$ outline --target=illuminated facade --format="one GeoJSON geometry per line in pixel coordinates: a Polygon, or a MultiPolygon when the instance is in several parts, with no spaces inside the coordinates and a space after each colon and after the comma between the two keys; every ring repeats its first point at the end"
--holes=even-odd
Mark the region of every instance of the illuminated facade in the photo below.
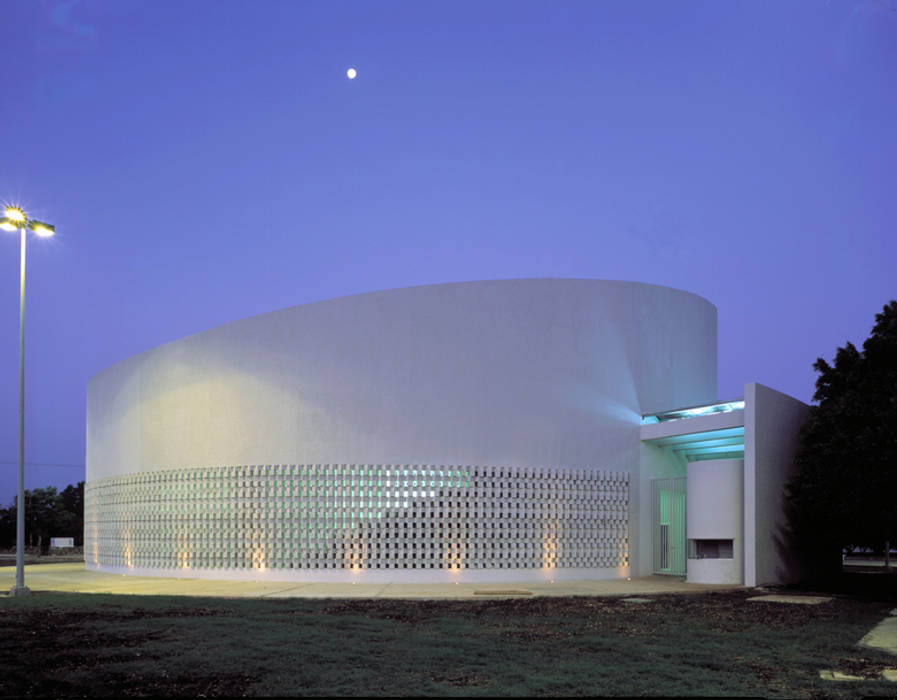
{"type": "Polygon", "coordinates": [[[423,573],[499,570],[620,569],[628,564],[628,479],[626,474],[579,470],[361,465],[268,465],[262,466],[168,470],[107,479],[89,488],[87,557],[94,563],[129,569],[175,569],[179,571],[326,572],[392,572],[423,573]]]}
{"type": "MultiPolygon", "coordinates": [[[[716,400],[716,309],[694,294],[653,285],[610,281],[533,279],[448,284],[376,292],[298,306],[216,327],[124,360],[91,378],[88,389],[85,555],[88,568],[116,573],[283,580],[431,581],[596,578],[680,572],[669,568],[685,551],[685,526],[675,527],[686,494],[661,485],[685,477],[691,463],[677,447],[670,425],[741,418],[740,472],[748,474],[747,445],[753,437],[744,405],[672,414],[661,409],[712,403],[716,400]]],[[[694,522],[688,546],[707,556],[718,539],[727,555],[725,523],[694,522]]],[[[750,575],[741,564],[699,575],[712,578],[750,575]]],[[[743,559],[751,542],[743,527],[738,546],[743,559]]]]}

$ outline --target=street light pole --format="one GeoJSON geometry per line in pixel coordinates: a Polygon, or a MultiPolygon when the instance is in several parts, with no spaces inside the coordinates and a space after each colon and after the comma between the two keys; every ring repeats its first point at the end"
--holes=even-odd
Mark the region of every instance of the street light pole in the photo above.
{"type": "Polygon", "coordinates": [[[16,583],[10,591],[11,596],[29,595],[30,591],[24,584],[24,551],[25,547],[24,526],[24,513],[25,509],[24,486],[25,380],[25,284],[26,262],[26,234],[28,229],[43,237],[53,236],[56,228],[51,225],[28,218],[22,210],[17,207],[6,207],[4,218],[0,216],[0,228],[10,231],[20,230],[20,326],[19,351],[18,458],[18,484],[16,530],[16,583]]]}
{"type": "Polygon", "coordinates": [[[16,561],[16,583],[11,595],[26,595],[31,593],[24,583],[24,550],[25,546],[24,529],[24,476],[25,388],[25,293],[26,251],[26,230],[23,224],[20,230],[20,293],[19,356],[19,392],[18,415],[18,475],[16,561]]]}

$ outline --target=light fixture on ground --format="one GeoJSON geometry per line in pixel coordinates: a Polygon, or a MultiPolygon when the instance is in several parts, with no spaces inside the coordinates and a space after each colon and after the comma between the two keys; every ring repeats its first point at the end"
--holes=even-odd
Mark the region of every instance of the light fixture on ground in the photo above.
{"type": "Polygon", "coordinates": [[[0,229],[13,232],[20,231],[20,324],[19,353],[18,460],[18,475],[16,539],[16,581],[9,595],[26,595],[31,592],[24,584],[24,390],[25,294],[26,234],[29,230],[41,237],[49,237],[55,233],[55,227],[49,224],[28,218],[24,211],[18,207],[10,206],[4,210],[4,216],[0,218],[0,229]]]}

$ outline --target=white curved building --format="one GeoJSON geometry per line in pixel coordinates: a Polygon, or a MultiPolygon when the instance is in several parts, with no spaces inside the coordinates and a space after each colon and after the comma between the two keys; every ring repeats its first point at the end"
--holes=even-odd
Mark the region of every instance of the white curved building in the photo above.
{"type": "Polygon", "coordinates": [[[686,292],[648,284],[591,280],[528,279],[446,284],[376,292],[298,306],[222,325],[133,356],[93,376],[88,387],[85,555],[89,568],[118,573],[285,579],[424,581],[628,576],[657,571],[657,517],[652,517],[653,479],[687,474],[679,453],[644,437],[643,416],[671,407],[713,403],[716,399],[716,308],[706,300],[686,292]]]}

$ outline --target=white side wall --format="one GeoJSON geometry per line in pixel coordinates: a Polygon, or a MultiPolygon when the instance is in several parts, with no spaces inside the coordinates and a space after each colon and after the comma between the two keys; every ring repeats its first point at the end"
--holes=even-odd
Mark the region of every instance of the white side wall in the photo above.
{"type": "Polygon", "coordinates": [[[796,563],[787,553],[783,533],[787,524],[784,509],[784,486],[794,474],[793,461],[797,446],[800,428],[808,417],[809,406],[789,396],[757,383],[749,383],[745,387],[744,533],[745,537],[744,570],[745,585],[752,586],[790,582],[797,576],[796,563]]]}
{"type": "Polygon", "coordinates": [[[638,480],[631,480],[631,508],[633,515],[634,531],[637,535],[632,538],[634,543],[631,559],[633,570],[632,576],[647,576],[653,574],[653,552],[652,493],[651,480],[680,477],[686,477],[686,468],[671,452],[651,444],[641,443],[641,467],[638,480]]]}
{"type": "Polygon", "coordinates": [[[698,583],[741,583],[743,579],[743,461],[731,459],[701,461],[689,463],[687,471],[687,539],[731,539],[733,543],[733,559],[687,559],[687,581],[698,583]]]}

